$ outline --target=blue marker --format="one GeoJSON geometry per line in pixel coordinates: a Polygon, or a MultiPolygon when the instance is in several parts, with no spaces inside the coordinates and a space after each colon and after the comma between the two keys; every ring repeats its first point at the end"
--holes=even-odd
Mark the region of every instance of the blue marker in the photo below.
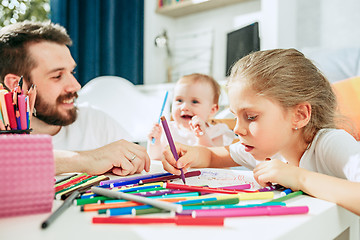
{"type": "MultiPolygon", "coordinates": [[[[168,95],[168,91],[166,91],[166,92],[162,106],[160,114],[158,121],[158,124],[160,124],[160,119],[163,113],[166,103],[168,95]]],[[[156,143],[155,142],[155,138],[152,138],[152,144],[156,143]]]]}
{"type": "Polygon", "coordinates": [[[286,189],[279,194],[282,196],[284,196],[289,195],[287,194],[294,192],[289,188],[286,189]]]}

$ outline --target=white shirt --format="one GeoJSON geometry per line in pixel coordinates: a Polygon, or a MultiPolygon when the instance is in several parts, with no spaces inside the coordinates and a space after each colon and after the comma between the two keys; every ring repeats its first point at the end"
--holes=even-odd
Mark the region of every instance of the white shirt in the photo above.
{"type": "MultiPolygon", "coordinates": [[[[198,145],[198,140],[193,131],[183,128],[179,128],[175,122],[176,121],[170,121],[168,123],[171,134],[174,141],[174,142],[178,142],[184,144],[192,146],[198,145]]],[[[206,130],[207,133],[211,140],[212,140],[220,136],[222,136],[223,142],[222,146],[226,146],[231,144],[233,141],[235,137],[235,135],[233,131],[229,129],[227,125],[223,123],[219,123],[214,125],[209,124],[209,126],[206,130]]],[[[161,139],[162,146],[167,146],[168,142],[164,132],[164,130],[161,139]]]]}
{"type": "MultiPolygon", "coordinates": [[[[309,148],[305,151],[300,160],[299,166],[305,169],[340,178],[347,179],[351,181],[360,182],[360,145],[350,134],[343,130],[339,129],[323,129],[318,131],[309,148]]],[[[260,161],[255,160],[252,155],[244,150],[244,146],[240,143],[236,143],[230,146],[230,155],[235,162],[252,170],[260,161]]],[[[287,162],[282,155],[278,154],[272,157],[287,162]]]]}
{"type": "Polygon", "coordinates": [[[52,140],[54,149],[64,150],[79,151],[89,150],[98,148],[115,141],[123,139],[131,141],[129,134],[113,119],[108,115],[100,110],[90,106],[87,104],[78,105],[78,115],[75,122],[67,126],[63,126],[59,132],[53,136],[52,140]]]}

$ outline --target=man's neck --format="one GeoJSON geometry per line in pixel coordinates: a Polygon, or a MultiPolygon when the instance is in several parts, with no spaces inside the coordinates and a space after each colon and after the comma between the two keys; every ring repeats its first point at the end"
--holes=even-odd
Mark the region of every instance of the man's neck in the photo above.
{"type": "Polygon", "coordinates": [[[61,126],[51,125],[44,122],[35,117],[32,117],[31,122],[31,128],[33,129],[32,133],[35,134],[48,134],[52,136],[56,135],[60,130],[61,128],[61,126]]]}

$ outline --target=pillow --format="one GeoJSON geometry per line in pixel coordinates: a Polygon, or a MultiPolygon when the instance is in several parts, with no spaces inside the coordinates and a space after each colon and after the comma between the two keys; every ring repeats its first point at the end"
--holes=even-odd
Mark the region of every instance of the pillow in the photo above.
{"type": "Polygon", "coordinates": [[[360,80],[360,76],[354,77],[337,82],[332,84],[332,86],[336,95],[338,103],[338,109],[340,114],[345,117],[347,121],[342,122],[346,124],[339,125],[339,127],[344,129],[355,137],[358,142],[360,139],[360,80]]]}

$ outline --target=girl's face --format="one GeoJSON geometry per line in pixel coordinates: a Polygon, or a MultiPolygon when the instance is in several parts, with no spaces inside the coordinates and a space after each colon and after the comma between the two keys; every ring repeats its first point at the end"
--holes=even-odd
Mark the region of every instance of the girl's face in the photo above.
{"type": "Polygon", "coordinates": [[[212,87],[208,84],[204,83],[198,83],[192,84],[180,83],[176,85],[174,92],[174,97],[172,105],[172,116],[175,122],[179,125],[185,128],[190,128],[189,123],[193,116],[197,116],[204,121],[207,121],[211,115],[215,114],[218,109],[218,105],[213,103],[213,98],[214,96],[212,87]]]}
{"type": "Polygon", "coordinates": [[[240,141],[245,147],[245,151],[253,155],[254,158],[258,160],[264,160],[271,157],[275,154],[279,152],[285,151],[291,147],[293,133],[292,126],[292,110],[285,110],[277,101],[261,96],[257,96],[255,92],[243,83],[239,82],[233,82],[228,90],[230,105],[230,110],[233,112],[237,119],[234,131],[239,137],[240,141]]]}

